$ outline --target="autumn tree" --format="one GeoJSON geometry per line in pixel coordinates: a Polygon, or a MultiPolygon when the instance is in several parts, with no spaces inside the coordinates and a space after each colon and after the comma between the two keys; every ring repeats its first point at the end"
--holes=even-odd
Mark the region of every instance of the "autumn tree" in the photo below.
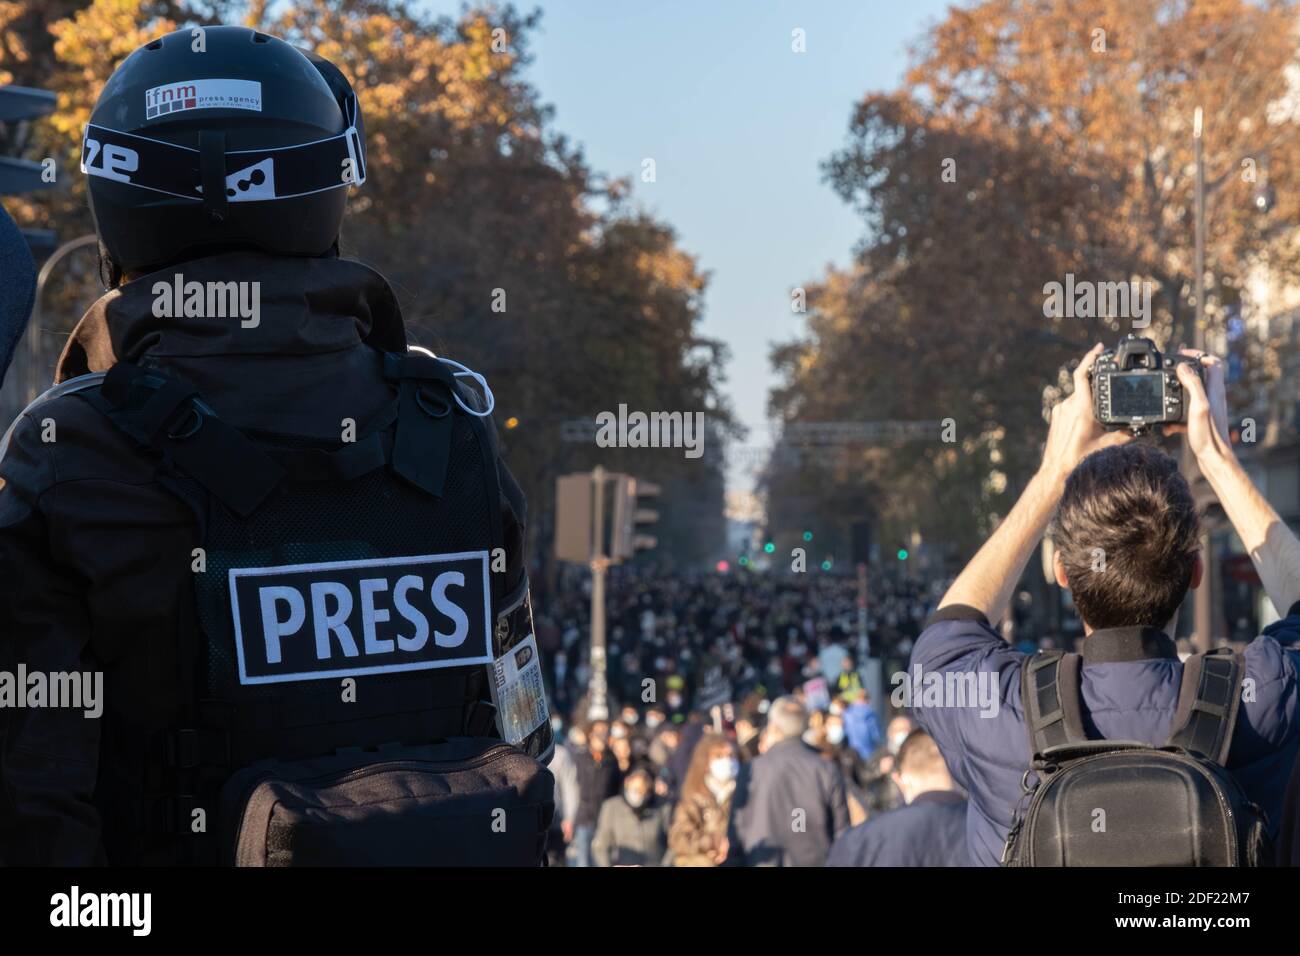
{"type": "MultiPolygon", "coordinates": [[[[1239,314],[1242,286],[1262,261],[1282,281],[1300,273],[1297,249],[1286,237],[1297,212],[1300,149],[1293,83],[1296,4],[1289,2],[1126,0],[989,0],[951,11],[918,45],[901,89],[867,95],[853,110],[847,144],[824,164],[829,184],[863,216],[865,234],[849,268],[829,274],[810,290],[807,333],[772,353],[783,382],[773,395],[773,410],[790,421],[810,416],[954,420],[955,439],[894,448],[886,457],[864,448],[845,478],[871,497],[871,509],[968,547],[1005,508],[1035,464],[1044,433],[1043,404],[1055,396],[1061,367],[1099,340],[1110,342],[1131,329],[1177,346],[1193,335],[1193,115],[1203,107],[1207,200],[1206,314],[1210,347],[1226,349],[1229,319],[1239,314]],[[1079,282],[1148,283],[1152,293],[1149,329],[1135,315],[1057,315],[1047,302],[1050,284],[1070,274],[1079,282]]],[[[797,479],[773,474],[774,487],[797,479]]]]}
{"type": "MultiPolygon", "coordinates": [[[[671,452],[610,451],[560,440],[562,422],[618,407],[705,411],[716,428],[729,428],[730,416],[719,390],[724,348],[698,334],[706,278],[693,257],[679,248],[671,228],[638,210],[629,200],[627,183],[592,172],[579,149],[551,127],[552,114],[524,75],[539,14],[521,14],[511,6],[470,8],[457,17],[435,17],[399,0],[307,0],[294,4],[145,3],[140,0],[63,1],[48,26],[46,87],[59,91],[59,111],[41,124],[43,140],[75,169],[81,131],[102,83],[121,57],[158,34],[180,27],[215,22],[245,22],[335,61],[354,83],[366,119],[369,180],[353,193],[341,240],[342,254],[368,263],[390,278],[404,309],[411,338],[484,373],[495,394],[509,462],[528,492],[532,527],[547,527],[555,474],[599,461],[658,480],[688,482],[721,515],[721,442],[697,462],[671,452]]],[[[39,197],[31,215],[66,232],[88,229],[81,177],[73,177],[59,199],[39,197]]],[[[699,529],[683,529],[676,551],[686,547],[699,529]]],[[[69,310],[61,318],[66,331],[75,317],[69,310]]]]}

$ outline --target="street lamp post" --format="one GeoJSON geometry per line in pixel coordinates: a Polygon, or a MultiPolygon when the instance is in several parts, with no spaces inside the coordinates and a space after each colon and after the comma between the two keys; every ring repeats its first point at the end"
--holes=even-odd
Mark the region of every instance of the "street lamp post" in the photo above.
{"type": "MultiPolygon", "coordinates": [[[[1205,190],[1203,144],[1203,109],[1197,106],[1194,114],[1193,133],[1195,156],[1195,193],[1194,312],[1193,347],[1199,352],[1205,352],[1206,338],[1204,305],[1205,239],[1205,190]]],[[[1203,569],[1202,584],[1194,593],[1194,644],[1197,651],[1207,651],[1212,647],[1213,633],[1214,605],[1217,589],[1217,571],[1209,530],[1203,525],[1199,543],[1203,569]]],[[[1183,452],[1188,476],[1197,476],[1199,472],[1188,444],[1183,441],[1183,452]]]]}
{"type": "Polygon", "coordinates": [[[44,263],[38,275],[35,290],[32,313],[28,330],[28,369],[26,385],[26,401],[30,403],[36,399],[42,391],[40,369],[41,357],[40,328],[42,318],[41,299],[43,290],[56,264],[73,251],[96,242],[98,238],[94,233],[73,239],[57,248],[44,263]]]}
{"type": "Polygon", "coordinates": [[[588,683],[588,720],[606,720],[609,716],[607,689],[607,674],[605,620],[605,592],[606,572],[611,559],[604,552],[604,496],[606,472],[599,464],[593,470],[591,476],[593,488],[593,530],[590,566],[592,574],[590,660],[590,671],[588,683]]]}

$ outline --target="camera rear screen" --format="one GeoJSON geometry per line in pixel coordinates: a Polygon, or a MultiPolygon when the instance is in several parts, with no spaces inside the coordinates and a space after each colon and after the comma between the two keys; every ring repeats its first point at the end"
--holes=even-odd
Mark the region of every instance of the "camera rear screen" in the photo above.
{"type": "Polygon", "coordinates": [[[1163,375],[1159,373],[1131,373],[1133,374],[1112,375],[1110,379],[1111,413],[1113,417],[1124,418],[1138,417],[1152,419],[1161,417],[1163,409],[1163,375]]]}

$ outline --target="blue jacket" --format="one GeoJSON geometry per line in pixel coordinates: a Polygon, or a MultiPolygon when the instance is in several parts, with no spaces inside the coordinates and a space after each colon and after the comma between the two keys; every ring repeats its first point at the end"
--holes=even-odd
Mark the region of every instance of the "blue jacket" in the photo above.
{"type": "Polygon", "coordinates": [[[850,746],[865,760],[869,760],[883,740],[884,734],[874,708],[867,703],[854,703],[844,709],[842,716],[847,740],[850,746]]]}
{"type": "Polygon", "coordinates": [[[966,841],[967,802],[961,794],[951,790],[923,792],[906,806],[875,816],[842,834],[832,847],[826,866],[835,867],[950,867],[970,865],[966,841]]]}
{"type": "MultiPolygon", "coordinates": [[[[1021,706],[1021,669],[1029,656],[1008,646],[975,608],[950,605],[935,613],[915,644],[906,681],[894,675],[896,704],[903,689],[915,690],[909,701],[920,723],[935,739],[955,780],[970,794],[966,833],[974,865],[997,866],[1022,791],[1021,781],[1030,764],[1029,739],[1021,706]],[[960,674],[973,675],[964,679],[966,701],[949,693],[946,700],[938,698],[939,680],[954,690],[960,674]],[[978,681],[987,688],[983,702],[969,699],[978,681]],[[926,683],[936,691],[927,701],[926,683]]],[[[1276,833],[1288,778],[1300,748],[1300,714],[1297,707],[1297,675],[1300,670],[1300,602],[1287,617],[1271,625],[1245,649],[1246,682],[1227,766],[1249,797],[1267,813],[1271,832],[1276,833]]],[[[1084,728],[1091,738],[1125,739],[1163,746],[1170,734],[1183,669],[1173,641],[1159,629],[1134,627],[1097,630],[1083,640],[1081,683],[1084,728]]]]}

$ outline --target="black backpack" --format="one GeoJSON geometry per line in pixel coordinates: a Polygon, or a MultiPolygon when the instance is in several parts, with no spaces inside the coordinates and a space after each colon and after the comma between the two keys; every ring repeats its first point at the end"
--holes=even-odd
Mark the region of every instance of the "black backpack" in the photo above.
{"type": "MultiPolygon", "coordinates": [[[[478,401],[439,359],[414,352],[375,354],[395,396],[371,421],[356,423],[355,440],[330,446],[299,436],[242,431],[223,421],[193,387],[160,369],[123,364],[72,389],[156,460],[159,480],[192,508],[201,534],[202,568],[195,568],[192,600],[183,601],[173,662],[149,662],[150,681],[176,679],[185,691],[180,722],[165,728],[104,725],[98,800],[108,854],[141,862],[258,865],[541,865],[554,809],[553,778],[544,765],[554,744],[548,719],[515,745],[502,741],[503,655],[522,667],[536,656],[522,544],[522,496],[500,460],[491,427],[461,404],[478,401]]],[[[532,699],[529,720],[546,714],[532,699]]],[[[144,681],[126,692],[150,693],[144,681]]]]}
{"type": "Polygon", "coordinates": [[[1163,748],[1126,740],[1088,740],[1081,718],[1079,655],[1045,651],[1026,663],[1022,677],[1022,698],[1031,747],[1031,765],[1022,782],[1025,792],[1003,850],[1004,866],[1270,866],[1273,858],[1262,810],[1248,800],[1234,778],[1224,769],[1238,712],[1244,666],[1228,647],[1191,656],[1186,662],[1170,739],[1163,748]]]}

